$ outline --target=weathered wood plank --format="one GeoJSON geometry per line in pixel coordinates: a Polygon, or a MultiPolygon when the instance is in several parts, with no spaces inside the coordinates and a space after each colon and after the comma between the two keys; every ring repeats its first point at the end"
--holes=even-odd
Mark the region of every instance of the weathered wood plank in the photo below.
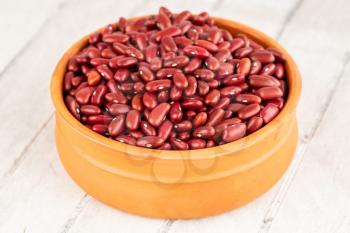
{"type": "Polygon", "coordinates": [[[63,5],[65,0],[54,0],[50,1],[40,0],[29,1],[23,0],[14,0],[2,2],[0,9],[0,26],[1,30],[0,57],[0,74],[23,52],[32,41],[32,38],[49,19],[57,12],[58,8],[63,5]]]}

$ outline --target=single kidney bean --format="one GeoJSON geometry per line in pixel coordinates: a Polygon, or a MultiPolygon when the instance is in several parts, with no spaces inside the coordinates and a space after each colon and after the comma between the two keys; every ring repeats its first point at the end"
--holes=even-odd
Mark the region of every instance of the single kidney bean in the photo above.
{"type": "Polygon", "coordinates": [[[108,110],[110,114],[115,115],[125,114],[129,112],[130,110],[130,106],[125,104],[112,104],[109,108],[108,110]]]}
{"type": "Polygon", "coordinates": [[[109,115],[91,115],[93,116],[88,116],[87,120],[86,122],[92,125],[97,124],[107,124],[107,125],[112,121],[113,117],[109,115]]]}
{"type": "Polygon", "coordinates": [[[157,136],[147,136],[137,139],[136,144],[137,146],[149,148],[156,148],[162,145],[164,141],[163,139],[157,136]]]}
{"type": "Polygon", "coordinates": [[[186,109],[197,110],[202,108],[203,106],[203,102],[201,100],[195,99],[185,99],[181,104],[182,107],[186,109]]]}
{"type": "Polygon", "coordinates": [[[104,85],[99,85],[92,94],[91,99],[91,104],[98,106],[102,104],[103,99],[107,92],[107,87],[104,85]]]}
{"type": "Polygon", "coordinates": [[[65,102],[69,110],[76,119],[80,120],[80,112],[79,105],[76,100],[71,96],[69,95],[65,97],[65,102]]]}
{"type": "Polygon", "coordinates": [[[101,109],[98,107],[94,105],[84,105],[80,107],[80,112],[86,115],[97,115],[101,113],[101,109]]]}
{"type": "Polygon", "coordinates": [[[273,99],[266,102],[269,103],[276,105],[279,109],[282,109],[284,105],[284,100],[281,98],[276,98],[278,99],[273,99]]]}
{"type": "Polygon", "coordinates": [[[166,120],[159,126],[158,131],[158,136],[162,138],[165,142],[169,137],[173,128],[173,123],[171,121],[167,120],[166,120]]]}
{"type": "Polygon", "coordinates": [[[170,91],[170,95],[169,95],[172,101],[177,101],[181,99],[182,95],[182,89],[180,89],[174,86],[175,87],[172,87],[170,91]]]}
{"type": "Polygon", "coordinates": [[[193,121],[193,126],[196,128],[205,124],[207,120],[208,117],[206,112],[202,112],[198,113],[195,117],[193,121]]]}
{"type": "Polygon", "coordinates": [[[219,109],[215,109],[211,114],[210,112],[209,118],[206,124],[208,126],[214,126],[218,124],[224,119],[225,111],[225,110],[218,108],[219,109]]]}
{"type": "Polygon", "coordinates": [[[251,69],[251,62],[249,58],[242,58],[239,63],[237,70],[237,73],[240,74],[245,74],[245,75],[249,73],[251,69]]]}
{"type": "Polygon", "coordinates": [[[246,104],[257,103],[261,103],[261,98],[259,96],[251,94],[240,94],[236,96],[235,100],[238,102],[246,104]]]}
{"type": "Polygon", "coordinates": [[[245,75],[243,74],[233,74],[228,76],[223,79],[223,84],[227,86],[238,85],[245,82],[245,75]]]}
{"type": "Polygon", "coordinates": [[[180,103],[177,102],[173,104],[170,110],[169,116],[171,121],[174,123],[177,123],[181,121],[183,116],[183,113],[182,108],[180,104],[180,103]]]}
{"type": "Polygon", "coordinates": [[[236,86],[227,86],[229,87],[225,87],[220,90],[220,94],[224,97],[231,97],[236,95],[240,93],[243,90],[240,87],[236,86]]]}
{"type": "Polygon", "coordinates": [[[245,41],[240,38],[236,38],[231,41],[229,49],[231,53],[232,53],[239,49],[243,47],[245,43],[243,42],[245,41]]]}
{"type": "Polygon", "coordinates": [[[188,131],[192,129],[192,125],[191,121],[187,120],[183,120],[185,121],[182,121],[174,125],[174,129],[178,132],[183,132],[188,131]]]}
{"type": "Polygon", "coordinates": [[[141,120],[141,116],[139,111],[135,110],[130,110],[127,114],[125,123],[126,127],[130,130],[134,130],[138,129],[141,120]]]}
{"type": "Polygon", "coordinates": [[[173,38],[169,36],[164,36],[163,38],[162,36],[161,43],[162,45],[165,50],[169,52],[177,52],[178,50],[177,46],[173,38]]]}
{"type": "Polygon", "coordinates": [[[275,105],[270,103],[271,104],[268,104],[261,110],[260,115],[266,125],[268,123],[273,119],[274,119],[279,112],[279,108],[275,105]]]}
{"type": "Polygon", "coordinates": [[[108,43],[112,43],[116,42],[123,43],[127,42],[129,40],[129,36],[128,35],[116,32],[117,33],[105,34],[103,35],[102,39],[103,41],[108,43]]]}
{"type": "Polygon", "coordinates": [[[159,92],[157,96],[158,102],[163,103],[163,102],[167,102],[169,99],[169,92],[167,91],[163,91],[159,92]]]}
{"type": "Polygon", "coordinates": [[[126,135],[120,135],[116,137],[115,140],[117,141],[131,145],[136,145],[136,139],[134,137],[126,135]]]}
{"type": "Polygon", "coordinates": [[[158,92],[164,90],[170,89],[172,84],[171,80],[163,79],[159,80],[156,80],[148,82],[145,87],[148,92],[158,92]]]}
{"type": "Polygon", "coordinates": [[[283,94],[282,90],[278,87],[263,87],[257,90],[257,95],[258,95],[264,100],[268,100],[278,98],[283,96],[283,94]]]}
{"type": "Polygon", "coordinates": [[[214,136],[215,135],[215,131],[214,127],[210,126],[202,126],[197,128],[193,131],[193,135],[195,138],[199,138],[208,139],[214,136]]]}
{"type": "Polygon", "coordinates": [[[244,107],[240,110],[239,109],[238,116],[239,118],[244,120],[249,118],[259,113],[260,111],[260,105],[255,103],[254,104],[250,104],[244,107]]]}
{"type": "Polygon", "coordinates": [[[85,87],[77,91],[75,97],[78,103],[83,104],[88,104],[90,100],[91,96],[93,93],[95,89],[96,88],[90,87],[85,87]]]}
{"type": "Polygon", "coordinates": [[[156,134],[156,129],[146,121],[141,121],[140,124],[140,128],[142,132],[146,135],[151,136],[155,136],[156,134]]]}
{"type": "Polygon", "coordinates": [[[170,138],[170,143],[173,148],[177,150],[187,150],[189,149],[189,145],[185,142],[177,138],[170,138]]]}
{"type": "Polygon", "coordinates": [[[101,76],[107,79],[108,80],[114,79],[113,78],[113,72],[109,69],[107,65],[100,65],[96,67],[97,71],[101,74],[101,76]]]}
{"type": "Polygon", "coordinates": [[[175,73],[181,72],[181,70],[176,68],[165,68],[161,69],[157,72],[156,77],[159,79],[171,78],[175,73]]]}
{"type": "Polygon", "coordinates": [[[139,60],[143,60],[144,58],[144,54],[139,50],[133,47],[127,47],[124,51],[126,55],[127,55],[131,57],[133,57],[139,60]]]}
{"type": "Polygon", "coordinates": [[[220,98],[220,91],[216,89],[213,89],[213,90],[209,92],[206,96],[204,100],[205,104],[212,106],[216,105],[219,102],[220,98]]]}
{"type": "Polygon", "coordinates": [[[185,75],[184,74],[179,72],[180,73],[176,73],[173,77],[173,81],[175,85],[177,88],[182,89],[187,88],[188,84],[188,81],[185,75]]]}
{"type": "Polygon", "coordinates": [[[202,60],[198,58],[194,58],[192,59],[191,59],[187,66],[184,67],[184,73],[188,74],[191,73],[192,73],[202,65],[202,60]]]}
{"type": "Polygon", "coordinates": [[[245,136],[246,132],[246,124],[242,123],[240,123],[230,126],[228,126],[223,132],[222,137],[223,141],[227,143],[237,140],[245,136]]]}
{"type": "Polygon", "coordinates": [[[283,79],[285,74],[284,67],[281,63],[277,63],[276,66],[274,74],[276,78],[281,79],[283,79]]]}
{"type": "Polygon", "coordinates": [[[91,129],[97,133],[102,134],[102,135],[106,133],[108,130],[108,126],[104,124],[96,124],[92,126],[91,129]]]}
{"type": "Polygon", "coordinates": [[[163,30],[158,32],[156,36],[156,40],[159,41],[160,41],[163,36],[169,36],[174,37],[180,35],[181,35],[182,32],[180,28],[176,26],[173,26],[169,27],[163,30]]]}
{"type": "Polygon", "coordinates": [[[245,47],[241,48],[237,50],[234,52],[234,56],[238,58],[242,58],[247,56],[254,50],[250,47],[245,47]]]}
{"type": "Polygon", "coordinates": [[[125,82],[130,76],[131,72],[127,69],[118,69],[114,75],[114,79],[119,82],[125,82]]]}
{"type": "Polygon", "coordinates": [[[218,59],[214,57],[210,57],[206,59],[205,64],[208,69],[212,71],[217,71],[220,67],[220,63],[218,59]]]}
{"type": "Polygon", "coordinates": [[[190,59],[186,56],[184,56],[180,55],[170,59],[164,60],[163,64],[165,68],[166,67],[170,67],[179,68],[186,66],[189,63],[190,59]]]}
{"type": "Polygon", "coordinates": [[[123,93],[118,90],[118,92],[114,93],[108,93],[105,95],[105,99],[109,102],[123,104],[127,104],[128,100],[127,99],[124,95],[123,93]]]}
{"type": "Polygon", "coordinates": [[[261,62],[259,61],[253,61],[251,64],[250,74],[252,75],[257,74],[259,73],[262,67],[261,62]]]}
{"type": "Polygon", "coordinates": [[[192,138],[194,139],[190,139],[188,142],[188,146],[189,145],[191,149],[201,149],[206,148],[206,141],[202,139],[198,138],[192,138]]]}
{"type": "Polygon", "coordinates": [[[184,92],[185,96],[190,97],[194,95],[195,95],[195,92],[196,94],[198,84],[196,78],[192,76],[188,76],[187,78],[188,82],[188,84],[187,88],[184,89],[184,92]]]}
{"type": "Polygon", "coordinates": [[[232,64],[228,63],[225,63],[221,64],[218,71],[217,70],[217,75],[221,78],[225,77],[229,75],[233,74],[234,68],[232,64]]]}
{"type": "Polygon", "coordinates": [[[170,110],[171,107],[170,104],[166,103],[162,103],[158,105],[157,105],[151,112],[148,120],[150,124],[154,126],[154,127],[158,127],[164,120],[167,114],[170,110]]]}
{"type": "Polygon", "coordinates": [[[199,46],[200,47],[204,48],[210,52],[217,52],[218,50],[218,46],[215,44],[209,41],[205,40],[197,40],[196,42],[195,40],[195,45],[199,46]]]}
{"type": "Polygon", "coordinates": [[[146,108],[151,109],[152,109],[158,105],[156,104],[158,104],[156,95],[152,93],[146,92],[145,94],[144,92],[143,99],[143,103],[146,108]]]}
{"type": "Polygon", "coordinates": [[[229,97],[223,97],[225,98],[221,98],[218,103],[213,106],[215,110],[216,109],[220,108],[222,109],[226,109],[230,103],[230,101],[231,101],[229,97]]]}
{"type": "Polygon", "coordinates": [[[255,50],[250,54],[250,58],[253,60],[257,60],[261,62],[262,63],[270,63],[275,61],[275,57],[274,56],[270,51],[264,50],[255,50]]]}
{"type": "Polygon", "coordinates": [[[256,87],[276,87],[280,86],[280,84],[278,80],[271,76],[267,75],[250,75],[249,80],[250,87],[251,86],[255,88],[256,87]]]}
{"type": "Polygon", "coordinates": [[[198,93],[199,95],[203,96],[208,94],[210,90],[210,87],[207,82],[200,80],[199,79],[197,83],[198,93]]]}
{"type": "Polygon", "coordinates": [[[155,79],[153,72],[148,68],[144,66],[140,67],[139,68],[139,72],[140,76],[145,82],[149,82],[155,79]]]}
{"type": "Polygon", "coordinates": [[[124,129],[125,125],[125,115],[119,115],[114,118],[113,119],[109,124],[108,129],[109,134],[113,137],[115,137],[119,135],[124,129]]]}
{"type": "Polygon", "coordinates": [[[200,58],[207,58],[211,55],[209,51],[206,49],[202,47],[190,45],[189,45],[185,47],[184,46],[183,50],[186,55],[192,56],[200,58]]]}
{"type": "Polygon", "coordinates": [[[140,112],[142,112],[144,106],[143,105],[142,95],[138,94],[139,95],[136,95],[132,98],[131,105],[132,108],[140,112]]]}
{"type": "Polygon", "coordinates": [[[270,75],[274,74],[276,67],[276,65],[272,63],[268,63],[270,64],[267,64],[261,69],[260,74],[263,75],[270,75]]]}
{"type": "Polygon", "coordinates": [[[231,59],[232,57],[232,56],[229,50],[227,49],[222,50],[218,51],[215,55],[215,57],[219,62],[224,63],[231,59]]]}
{"type": "Polygon", "coordinates": [[[171,150],[172,148],[171,144],[167,142],[164,143],[159,147],[156,149],[163,150],[171,150]]]}
{"type": "Polygon", "coordinates": [[[264,123],[262,118],[258,116],[253,116],[255,117],[250,118],[247,125],[247,134],[250,134],[261,128],[263,124],[264,123]]]}
{"type": "Polygon", "coordinates": [[[132,91],[133,89],[135,93],[139,94],[144,92],[145,90],[145,86],[143,82],[135,82],[133,85],[132,91]]]}
{"type": "Polygon", "coordinates": [[[196,69],[198,70],[194,71],[194,76],[201,79],[205,81],[209,81],[214,79],[215,75],[216,74],[212,71],[207,69],[196,69]]]}

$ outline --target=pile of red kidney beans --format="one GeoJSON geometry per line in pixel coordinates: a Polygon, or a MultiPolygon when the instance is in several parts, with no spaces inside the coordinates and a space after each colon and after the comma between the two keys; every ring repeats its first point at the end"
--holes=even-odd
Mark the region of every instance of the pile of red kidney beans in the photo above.
{"type": "Polygon", "coordinates": [[[287,90],[285,78],[284,56],[274,48],[266,48],[243,34],[232,35],[229,31],[216,26],[214,21],[206,12],[196,15],[186,10],[177,14],[170,12],[166,7],[161,7],[158,14],[128,22],[123,18],[119,19],[118,26],[108,25],[102,31],[91,34],[87,45],[69,61],[63,84],[65,102],[70,112],[87,127],[100,134],[120,142],[143,147],[167,150],[182,150],[208,148],[237,140],[256,131],[275,118],[284,105],[287,90]]]}

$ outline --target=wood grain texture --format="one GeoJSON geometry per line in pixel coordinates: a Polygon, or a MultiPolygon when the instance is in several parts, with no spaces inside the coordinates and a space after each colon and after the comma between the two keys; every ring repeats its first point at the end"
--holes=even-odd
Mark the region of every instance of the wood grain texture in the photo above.
{"type": "Polygon", "coordinates": [[[350,31],[346,28],[350,23],[350,2],[345,0],[320,2],[315,0],[269,1],[218,0],[194,1],[153,1],[139,0],[126,3],[108,0],[98,2],[91,0],[84,1],[74,0],[62,2],[58,0],[47,2],[36,0],[37,6],[41,4],[40,11],[23,0],[7,1],[0,10],[0,27],[6,27],[8,37],[4,38],[6,48],[0,47],[0,106],[1,111],[0,146],[0,232],[124,232],[229,232],[268,232],[272,233],[289,232],[305,233],[314,232],[350,232],[349,204],[350,184],[348,180],[350,163],[348,137],[350,111],[343,107],[350,104],[349,60],[350,44],[350,31]],[[53,136],[54,117],[48,90],[50,75],[58,59],[69,45],[84,35],[103,25],[117,20],[119,16],[133,16],[154,13],[160,5],[164,5],[176,12],[186,9],[196,12],[207,11],[212,15],[229,18],[248,24],[278,39],[288,49],[299,65],[303,79],[303,93],[299,109],[300,145],[290,168],[281,181],[262,197],[237,210],[214,217],[188,221],[155,220],[130,215],[103,205],[86,194],[73,183],[61,166],[54,147],[53,136]],[[15,28],[27,20],[26,36],[18,40],[15,28]],[[23,7],[15,10],[20,3],[23,7]],[[9,29],[10,20],[14,21],[9,29]]]}
{"type": "Polygon", "coordinates": [[[31,1],[21,0],[13,0],[9,1],[1,1],[0,14],[1,15],[0,26],[2,35],[0,41],[0,76],[11,64],[27,47],[33,41],[33,37],[46,23],[52,17],[53,17],[60,7],[63,7],[65,0],[54,0],[50,1],[42,0],[35,0],[31,1]],[[24,22],[26,26],[23,26],[24,22]]]}

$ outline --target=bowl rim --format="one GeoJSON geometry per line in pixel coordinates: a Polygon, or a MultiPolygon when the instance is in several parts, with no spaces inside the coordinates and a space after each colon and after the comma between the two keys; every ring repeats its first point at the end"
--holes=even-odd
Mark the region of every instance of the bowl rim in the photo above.
{"type": "MultiPolygon", "coordinates": [[[[277,116],[265,126],[255,132],[236,141],[209,148],[193,150],[161,150],[139,147],[119,142],[101,135],[88,128],[75,118],[69,111],[65,104],[62,88],[64,75],[69,58],[83,47],[87,43],[89,35],[86,35],[68,48],[57,64],[52,75],[50,86],[51,98],[56,110],[56,114],[59,114],[70,126],[74,130],[82,136],[103,146],[113,150],[118,151],[139,157],[155,158],[169,160],[183,160],[189,159],[193,160],[202,159],[209,159],[230,154],[234,151],[243,150],[263,139],[268,135],[272,133],[281,126],[282,122],[288,119],[290,114],[294,114],[295,109],[299,100],[301,92],[301,77],[297,66],[292,58],[286,50],[277,41],[265,34],[251,27],[241,23],[227,19],[211,16],[215,19],[215,24],[223,28],[233,28],[264,44],[277,49],[285,56],[286,60],[285,64],[287,73],[286,78],[288,85],[288,96],[284,106],[277,116]]],[[[128,19],[130,21],[136,20],[148,16],[142,16],[128,19]]],[[[117,26],[117,23],[112,24],[117,26]]],[[[102,29],[96,30],[101,31],[102,29]]]]}

